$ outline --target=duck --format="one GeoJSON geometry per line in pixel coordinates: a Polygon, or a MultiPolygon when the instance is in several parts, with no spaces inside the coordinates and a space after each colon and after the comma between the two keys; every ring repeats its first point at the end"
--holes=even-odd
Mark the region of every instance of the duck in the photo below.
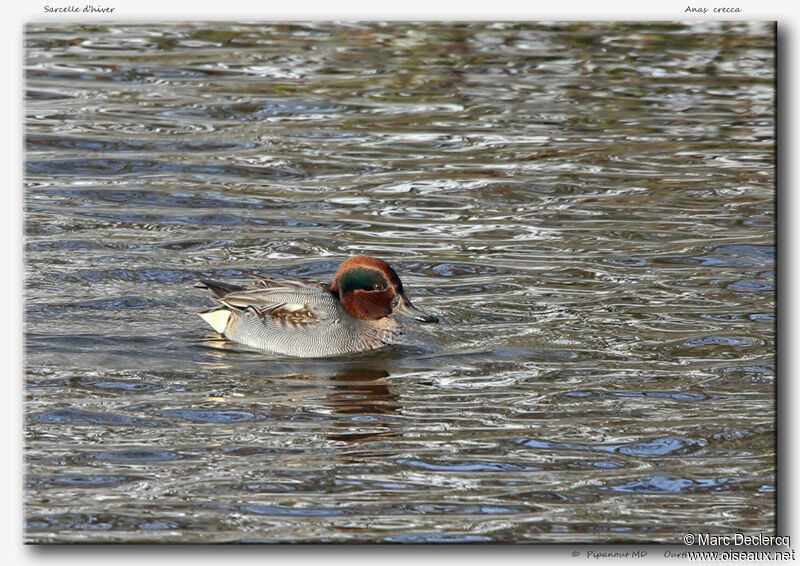
{"type": "Polygon", "coordinates": [[[396,344],[404,332],[397,315],[425,323],[437,323],[438,318],[415,307],[405,294],[402,282],[394,269],[382,259],[363,255],[349,258],[340,265],[330,285],[310,280],[251,275],[256,281],[254,285],[244,286],[202,279],[197,286],[210,290],[216,306],[196,313],[217,332],[229,340],[267,353],[307,358],[344,356],[377,349],[396,344]]]}

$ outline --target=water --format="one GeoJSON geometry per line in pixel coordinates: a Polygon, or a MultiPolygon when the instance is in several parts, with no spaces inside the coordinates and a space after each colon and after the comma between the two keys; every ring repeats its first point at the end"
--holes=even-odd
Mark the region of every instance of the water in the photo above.
{"type": "Polygon", "coordinates": [[[369,542],[679,542],[684,532],[775,533],[775,252],[774,25],[758,23],[435,23],[217,24],[30,24],[25,33],[25,537],[28,542],[221,542],[234,541],[369,542]],[[364,253],[381,257],[397,268],[415,305],[440,317],[440,325],[415,325],[407,345],[345,359],[309,360],[270,357],[221,340],[190,310],[210,305],[207,292],[192,287],[199,276],[239,282],[251,272],[329,280],[342,258],[364,253]]]}

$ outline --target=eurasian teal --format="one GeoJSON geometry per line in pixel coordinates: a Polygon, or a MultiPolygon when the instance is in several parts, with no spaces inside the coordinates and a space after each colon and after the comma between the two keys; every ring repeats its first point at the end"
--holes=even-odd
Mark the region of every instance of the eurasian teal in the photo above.
{"type": "Polygon", "coordinates": [[[389,315],[400,315],[424,322],[439,322],[436,317],[425,313],[413,306],[406,296],[398,274],[383,260],[366,256],[355,256],[342,263],[330,285],[305,280],[280,278],[253,275],[259,282],[248,287],[206,280],[201,281],[203,287],[212,290],[217,306],[198,314],[218,332],[233,341],[268,352],[301,357],[325,357],[345,355],[379,348],[395,343],[403,332],[400,322],[389,315]]]}

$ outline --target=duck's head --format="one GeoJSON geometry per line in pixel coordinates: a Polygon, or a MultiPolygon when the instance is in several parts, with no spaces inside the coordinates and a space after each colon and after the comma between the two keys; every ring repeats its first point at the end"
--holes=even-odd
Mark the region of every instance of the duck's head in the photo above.
{"type": "Polygon", "coordinates": [[[347,260],[340,265],[330,288],[331,292],[337,294],[343,306],[354,318],[373,320],[393,314],[401,315],[423,322],[438,322],[438,318],[425,313],[413,306],[404,293],[402,283],[396,272],[383,260],[366,256],[357,256],[347,260]]]}

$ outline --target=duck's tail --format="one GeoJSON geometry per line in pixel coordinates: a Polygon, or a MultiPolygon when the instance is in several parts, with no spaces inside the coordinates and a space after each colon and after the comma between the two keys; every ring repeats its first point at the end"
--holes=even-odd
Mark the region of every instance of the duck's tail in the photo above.
{"type": "Polygon", "coordinates": [[[205,311],[197,312],[197,314],[204,320],[217,332],[224,335],[226,329],[231,315],[231,311],[223,307],[213,307],[205,311]]]}
{"type": "Polygon", "coordinates": [[[217,333],[224,334],[232,313],[225,305],[216,299],[232,293],[243,290],[246,287],[227,283],[223,283],[211,280],[201,280],[196,287],[210,289],[215,295],[215,300],[219,305],[196,313],[212,327],[217,333]]]}
{"type": "Polygon", "coordinates": [[[227,294],[245,289],[245,287],[227,283],[223,283],[211,280],[202,280],[195,286],[198,288],[205,288],[210,290],[218,297],[222,297],[227,294]]]}

